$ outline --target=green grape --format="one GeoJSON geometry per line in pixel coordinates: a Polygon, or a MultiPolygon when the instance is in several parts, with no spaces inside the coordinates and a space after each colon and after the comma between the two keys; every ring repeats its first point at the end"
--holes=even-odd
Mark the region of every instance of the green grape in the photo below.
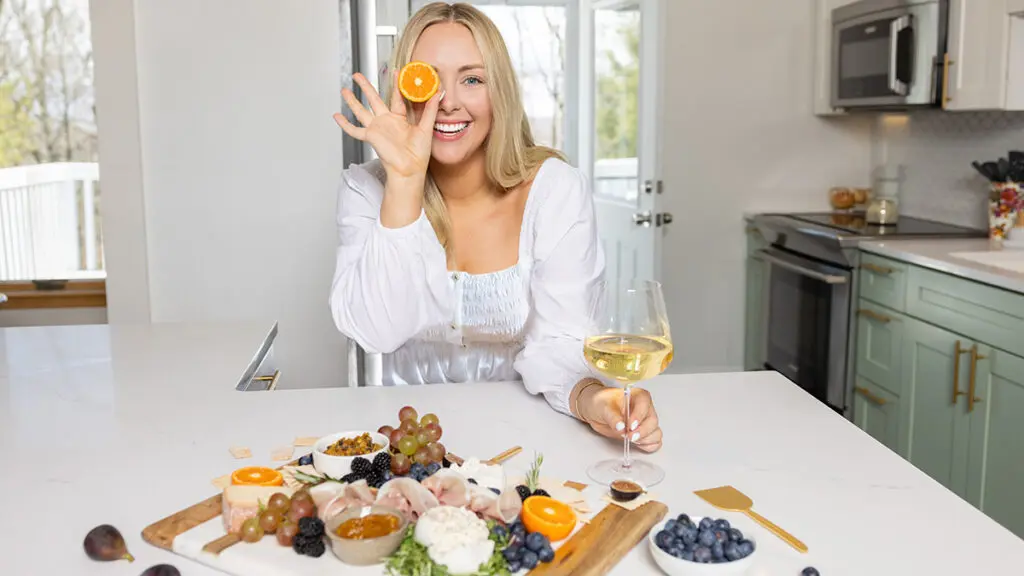
{"type": "Polygon", "coordinates": [[[402,421],[399,427],[400,431],[407,435],[414,435],[419,431],[419,426],[415,420],[411,419],[407,419],[402,421]]]}
{"type": "Polygon", "coordinates": [[[407,435],[400,440],[398,447],[401,453],[410,457],[414,455],[419,447],[419,445],[415,438],[407,435]]]}
{"type": "Polygon", "coordinates": [[[422,429],[415,435],[416,442],[421,446],[425,446],[431,442],[432,440],[430,433],[426,430],[422,429]]]}
{"type": "Polygon", "coordinates": [[[261,540],[264,535],[264,530],[260,523],[260,519],[259,516],[254,516],[243,522],[241,529],[241,539],[246,542],[252,543],[261,540]]]}
{"type": "Polygon", "coordinates": [[[439,424],[439,419],[436,414],[428,413],[423,416],[420,420],[420,426],[424,427],[430,424],[439,424]]]}

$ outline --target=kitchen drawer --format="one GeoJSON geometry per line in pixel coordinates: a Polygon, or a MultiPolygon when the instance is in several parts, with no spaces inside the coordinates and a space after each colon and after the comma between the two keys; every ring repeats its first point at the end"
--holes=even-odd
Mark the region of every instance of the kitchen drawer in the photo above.
{"type": "Polygon", "coordinates": [[[965,336],[984,344],[1024,357],[1024,295],[943,273],[917,267],[910,267],[907,277],[906,310],[907,314],[965,336]]]}
{"type": "Polygon", "coordinates": [[[902,393],[902,375],[901,370],[904,321],[904,317],[896,312],[861,298],[857,307],[857,328],[856,365],[855,369],[858,376],[868,380],[897,396],[902,393]]]}
{"type": "Polygon", "coordinates": [[[903,312],[905,308],[905,301],[908,265],[904,263],[867,253],[862,252],[860,256],[859,285],[859,296],[897,311],[903,312]]]}

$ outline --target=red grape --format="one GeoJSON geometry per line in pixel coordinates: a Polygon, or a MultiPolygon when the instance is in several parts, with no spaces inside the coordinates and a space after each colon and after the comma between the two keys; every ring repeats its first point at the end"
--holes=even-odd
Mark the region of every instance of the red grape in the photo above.
{"type": "Polygon", "coordinates": [[[399,421],[410,419],[414,421],[414,422],[418,420],[418,414],[414,407],[408,406],[404,406],[399,412],[399,421]]]}
{"type": "Polygon", "coordinates": [[[387,425],[385,425],[378,428],[377,432],[385,436],[390,436],[394,429],[394,427],[387,425]]]}
{"type": "Polygon", "coordinates": [[[412,463],[408,456],[400,452],[393,455],[391,461],[391,472],[395,475],[405,475],[410,469],[412,463]]]}
{"type": "Polygon", "coordinates": [[[417,442],[420,446],[425,446],[430,443],[432,439],[428,431],[422,429],[417,432],[415,437],[417,442]]]}
{"type": "Polygon", "coordinates": [[[427,447],[429,454],[431,460],[435,462],[441,463],[445,457],[446,451],[443,445],[436,442],[432,442],[427,445],[427,447]]]}
{"type": "Polygon", "coordinates": [[[432,413],[428,413],[423,416],[420,420],[420,425],[424,427],[430,424],[439,424],[439,419],[436,415],[432,413]]]}
{"type": "Polygon", "coordinates": [[[267,505],[267,510],[278,512],[279,516],[287,512],[290,507],[290,500],[288,496],[281,492],[277,492],[272,495],[267,505]]]}
{"type": "Polygon", "coordinates": [[[282,515],[277,511],[266,509],[259,517],[259,522],[265,533],[272,534],[277,530],[282,515]]]}
{"type": "Polygon", "coordinates": [[[394,429],[390,434],[390,446],[397,451],[400,440],[405,436],[405,433],[399,429],[394,429]]]}
{"type": "Polygon", "coordinates": [[[429,449],[424,446],[418,449],[415,453],[413,460],[425,466],[429,464],[431,460],[429,449]]]}
{"type": "Polygon", "coordinates": [[[404,434],[409,435],[415,435],[419,428],[419,427],[415,420],[411,419],[407,419],[402,421],[399,428],[404,434]]]}
{"type": "Polygon", "coordinates": [[[293,540],[298,533],[299,529],[297,524],[286,521],[284,521],[279,527],[276,533],[276,537],[279,544],[283,546],[292,546],[293,540]]]}
{"type": "Polygon", "coordinates": [[[429,434],[430,441],[437,442],[442,436],[443,430],[437,423],[426,425],[425,431],[429,434]]]}
{"type": "Polygon", "coordinates": [[[311,517],[315,515],[315,505],[311,499],[308,500],[304,499],[296,500],[293,498],[290,509],[286,516],[288,520],[296,524],[297,524],[300,519],[306,517],[311,517]]]}

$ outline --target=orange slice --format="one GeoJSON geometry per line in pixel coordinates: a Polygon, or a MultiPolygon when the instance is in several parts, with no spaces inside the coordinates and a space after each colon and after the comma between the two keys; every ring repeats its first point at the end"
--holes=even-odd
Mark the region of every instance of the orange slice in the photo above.
{"type": "Polygon", "coordinates": [[[408,100],[419,103],[426,102],[438,91],[440,84],[439,76],[434,68],[429,64],[418,61],[412,61],[401,69],[398,80],[400,93],[408,100]]]}
{"type": "Polygon", "coordinates": [[[553,542],[563,540],[571,534],[577,522],[576,514],[569,505],[549,497],[543,496],[531,496],[523,503],[522,520],[524,527],[530,532],[538,532],[549,538],[553,542]]]}
{"type": "Polygon", "coordinates": [[[252,466],[238,469],[231,474],[231,483],[235,485],[276,486],[283,485],[283,477],[280,472],[266,467],[252,466]]]}

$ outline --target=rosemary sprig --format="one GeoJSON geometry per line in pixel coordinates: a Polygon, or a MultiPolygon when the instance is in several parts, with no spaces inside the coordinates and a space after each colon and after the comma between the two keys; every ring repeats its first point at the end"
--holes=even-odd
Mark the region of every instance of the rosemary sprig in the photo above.
{"type": "Polygon", "coordinates": [[[535,459],[529,471],[526,476],[526,485],[532,494],[538,488],[540,468],[543,462],[543,454],[535,454],[535,459]]]}

